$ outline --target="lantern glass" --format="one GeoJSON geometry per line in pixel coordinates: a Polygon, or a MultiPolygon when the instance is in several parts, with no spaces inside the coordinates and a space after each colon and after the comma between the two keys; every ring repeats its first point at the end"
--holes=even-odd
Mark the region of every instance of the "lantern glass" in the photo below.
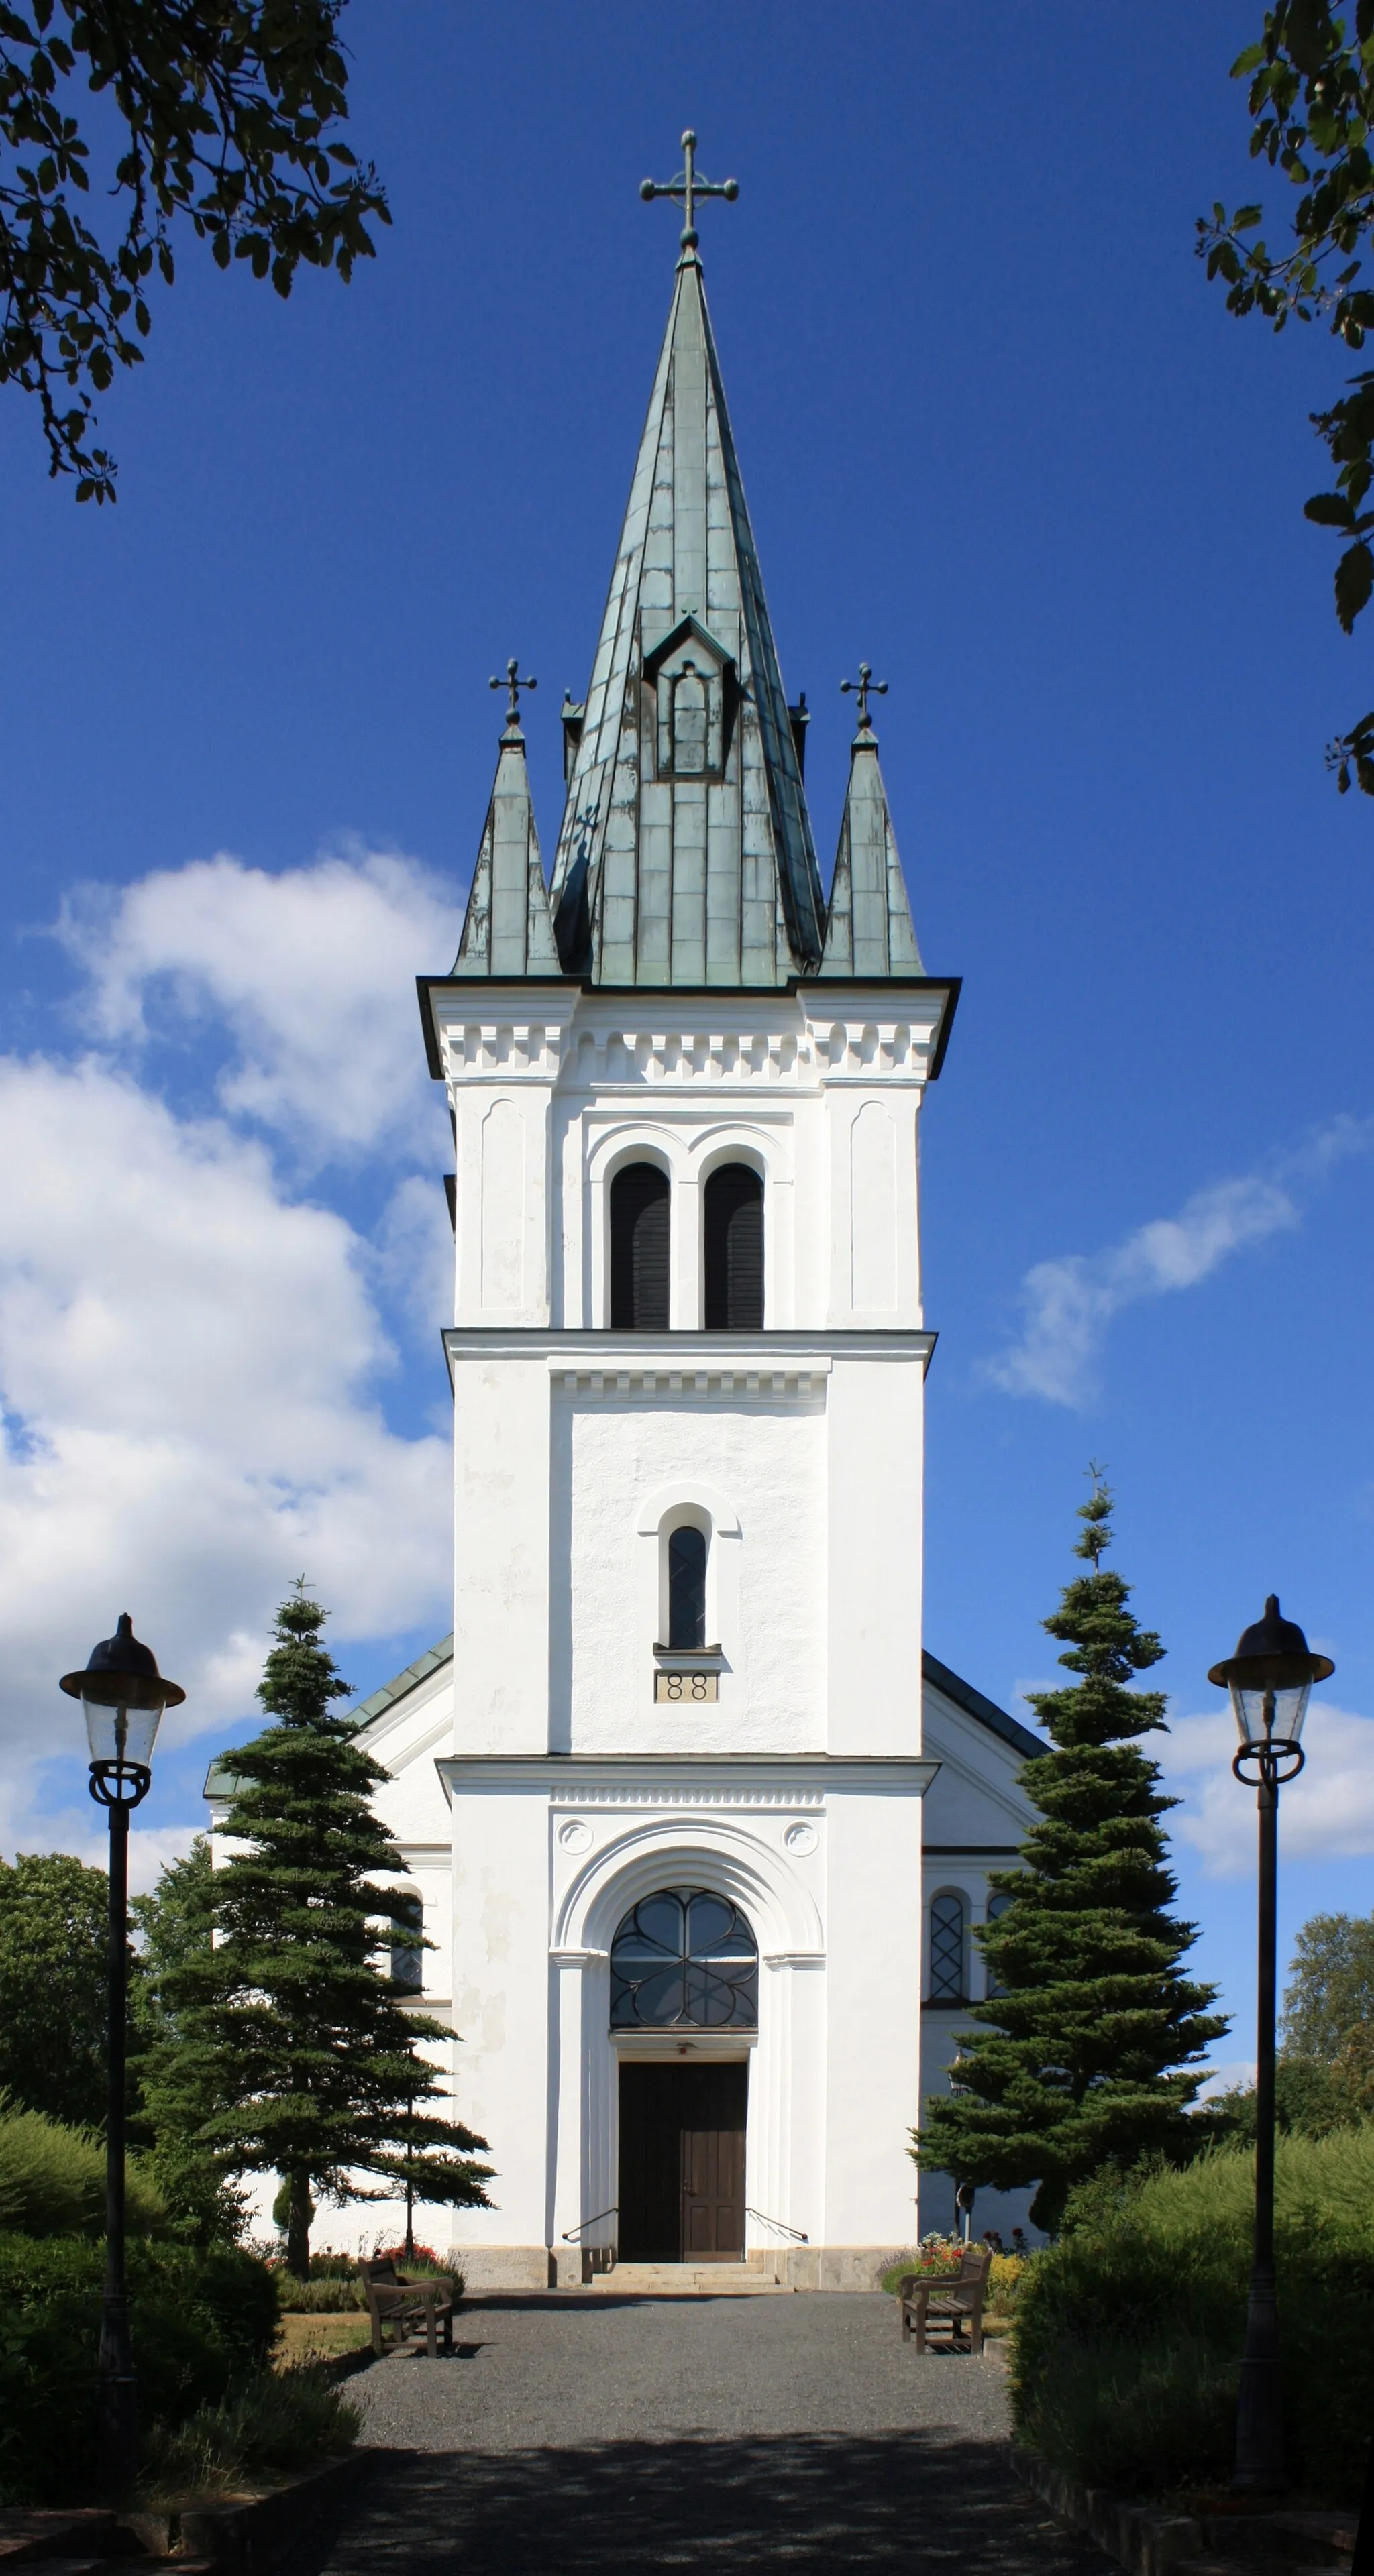
{"type": "Polygon", "coordinates": [[[1230,1693],[1242,1745],[1256,1750],[1273,1741],[1296,1745],[1300,1739],[1312,1685],[1310,1678],[1264,1687],[1249,1685],[1233,1677],[1230,1682],[1230,1693]]]}
{"type": "Polygon", "coordinates": [[[109,1704],[83,1694],[82,1702],[92,1762],[131,1764],[149,1766],[165,1703],[160,1696],[153,1705],[109,1704]]]}

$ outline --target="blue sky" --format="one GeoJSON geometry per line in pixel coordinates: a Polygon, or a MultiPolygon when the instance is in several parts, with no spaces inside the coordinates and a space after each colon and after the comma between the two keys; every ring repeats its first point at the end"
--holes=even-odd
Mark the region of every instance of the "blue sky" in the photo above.
{"type": "MultiPolygon", "coordinates": [[[[192,1694],[145,1813],[151,1859],[194,1819],[204,1760],[248,1709],[270,1604],[302,1565],[334,1605],[339,1660],[366,1689],[448,1626],[441,1307],[447,1122],[424,1077],[410,977],[448,963],[491,778],[497,723],[486,679],[516,649],[541,682],[526,722],[545,850],[560,812],[557,702],[583,690],[672,279],[674,213],[637,202],[641,175],[670,176],[689,120],[711,176],[738,175],[740,202],[702,216],[707,283],[785,677],[813,706],[807,777],[822,856],[833,851],[850,723],[837,683],[865,657],[891,685],[879,717],[885,773],[927,966],[966,977],[957,1030],[923,1137],[928,1315],[942,1336],[930,1380],[927,1641],[1001,1701],[1054,1673],[1040,1621],[1066,1578],[1086,1459],[1104,1459],[1119,1496],[1119,1562],[1170,1650],[1159,1676],[1184,1722],[1216,1709],[1204,1673],[1274,1587],[1338,1664],[1287,1821],[1284,1917],[1374,1903],[1369,1287],[1374,1123],[1368,1001],[1374,810],[1323,775],[1322,743],[1369,702],[1369,637],[1335,627],[1329,542],[1300,517],[1323,461],[1306,420],[1342,373],[1324,337],[1233,323],[1192,254],[1195,214],[1252,192],[1242,93],[1226,77],[1259,6],[995,6],[973,21],[915,0],[682,12],[533,0],[520,12],[351,0],[353,140],[382,170],[396,222],[351,288],[308,276],[288,305],[182,247],[177,288],[158,297],[147,365],[102,410],[121,469],[119,507],[96,515],[46,479],[36,421],[15,393],[0,402],[3,1083],[13,1179],[0,1228],[5,1844],[88,1838],[77,1745],[50,1684],[127,1607],[192,1694]]],[[[1251,1817],[1215,1721],[1173,1736],[1183,1897],[1250,2055],[1251,1817]]]]}

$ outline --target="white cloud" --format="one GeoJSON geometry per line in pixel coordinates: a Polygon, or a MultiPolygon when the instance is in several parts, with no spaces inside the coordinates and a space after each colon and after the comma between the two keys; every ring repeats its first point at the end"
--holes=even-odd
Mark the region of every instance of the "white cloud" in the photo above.
{"type": "Polygon", "coordinates": [[[1206,2077],[1199,2090],[1198,2101],[1205,2102],[1224,2092],[1234,2089],[1248,2089],[1254,2086],[1257,2073],[1255,2060],[1239,2059],[1210,2063],[1206,2077]]]}
{"type": "Polygon", "coordinates": [[[441,1323],[452,1314],[454,1287],[454,1241],[441,1180],[433,1176],[413,1174],[403,1179],[394,1190],[378,1227],[375,1260],[377,1279],[404,1310],[417,1331],[432,1338],[441,1323]]]}
{"type": "Polygon", "coordinates": [[[1091,1256],[1070,1255],[1036,1264],[1025,1276],[1019,1297],[1025,1317],[1019,1338],[987,1364],[987,1376],[1007,1393],[1035,1396],[1076,1409],[1096,1392],[1096,1364],[1108,1325],[1120,1310],[1135,1302],[1199,1284],[1234,1253],[1301,1224],[1301,1190],[1319,1184],[1339,1160],[1374,1146],[1374,1122],[1341,1116],[1267,1171],[1221,1182],[1194,1193],[1175,1217],[1150,1220],[1119,1243],[1091,1256]]]}
{"type": "Polygon", "coordinates": [[[227,855],[152,874],[118,892],[87,885],[64,906],[57,935],[90,976],[87,1031],[106,1041],[139,1043],[148,1036],[150,995],[192,1021],[214,1016],[227,1026],[236,1049],[218,1090],[225,1111],[266,1123],[309,1152],[358,1154],[418,1126],[431,1100],[414,997],[415,973],[445,971],[455,951],[462,918],[443,887],[417,863],[400,855],[357,850],[273,875],[227,855]]]}
{"type": "Polygon", "coordinates": [[[11,1763],[76,1744],[80,1713],[56,1694],[55,1681],[127,1607],[189,1696],[181,1728],[190,1733],[250,1707],[273,1603],[302,1569],[330,1606],[335,1637],[389,1636],[428,1619],[446,1627],[451,1574],[448,1440],[400,1437],[388,1428],[374,1390],[394,1358],[366,1283],[371,1252],[336,1212],[287,1199],[264,1150],[218,1121],[187,1122],[108,1066],[0,1060],[0,1128],[6,1139],[6,1188],[0,1196],[0,1532],[0,1740],[11,1763]]]}
{"type": "MultiPolygon", "coordinates": [[[[1309,1707],[1303,1738],[1309,1761],[1302,1773],[1282,1790],[1282,1839],[1284,1852],[1293,1859],[1344,1858],[1374,1854],[1374,1721],[1315,1699],[1309,1707]]],[[[1170,1721],[1170,1735],[1151,1739],[1149,1748],[1161,1762],[1167,1787],[1184,1800],[1168,1820],[1171,1833],[1197,1850],[1208,1876],[1229,1877],[1252,1873],[1256,1857],[1255,1799],[1233,1777],[1231,1766],[1238,1739],[1230,1708],[1170,1721]]]]}

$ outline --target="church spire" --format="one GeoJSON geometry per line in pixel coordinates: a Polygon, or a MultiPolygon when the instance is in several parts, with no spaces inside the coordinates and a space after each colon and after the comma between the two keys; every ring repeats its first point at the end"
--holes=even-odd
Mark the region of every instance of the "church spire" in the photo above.
{"type": "Polygon", "coordinates": [[[733,195],[733,185],[701,182],[689,133],[682,178],[644,190],[681,199],[686,217],[672,303],[619,546],[569,789],[551,891],[564,970],[603,985],[773,987],[817,969],[825,909],[802,780],[702,286],[694,216],[703,195],[733,195]]]}
{"type": "Polygon", "coordinates": [[[490,686],[509,690],[508,717],[501,737],[496,775],[470,891],[462,934],[453,973],[456,978],[487,977],[505,980],[561,974],[533,810],[519,712],[519,692],[537,686],[535,679],[518,679],[518,661],[510,660],[505,680],[492,679],[490,686]]]}
{"type": "Polygon", "coordinates": [[[920,975],[923,970],[878,759],[878,746],[868,702],[870,694],[886,694],[887,683],[874,683],[870,666],[861,662],[859,682],[841,682],[842,692],[858,691],[859,723],[851,748],[851,768],[835,866],[820,976],[879,980],[896,975],[920,975]]]}

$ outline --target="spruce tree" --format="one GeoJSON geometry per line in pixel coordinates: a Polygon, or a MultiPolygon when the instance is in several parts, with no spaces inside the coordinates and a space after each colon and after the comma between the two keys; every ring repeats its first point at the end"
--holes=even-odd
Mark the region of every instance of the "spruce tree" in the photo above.
{"type": "Polygon", "coordinates": [[[487,2142],[428,2108],[442,2089],[416,2043],[450,2038],[443,2026],[408,2009],[374,1962],[379,1948],[429,1946],[406,1921],[404,1897],[376,1879],[402,1865],[370,1800],[387,1775],[358,1743],[356,1724],[330,1707],[350,1691],[320,1639],[325,1611],[305,1594],[303,1580],[277,1613],[276,1637],[257,1696],[276,1723],[226,1758],[236,1785],[224,1829],[237,1847],[215,1878],[216,1945],[188,1959],[166,1982],[181,2037],[180,2081],[187,2098],[216,2104],[197,2132],[233,2172],[276,2172],[283,2178],[289,2268],[306,2275],[315,2191],[338,2202],[390,2196],[408,2175],[422,2200],[484,2206],[491,2168],[472,2161],[487,2142]],[[371,2191],[361,2175],[389,2186],[371,2191]]]}
{"type": "Polygon", "coordinates": [[[1007,2189],[1038,2183],[1031,2217],[1048,2232],[1057,2228],[1070,2187],[1106,2164],[1131,2165],[1144,2153],[1180,2154],[1191,2142],[1188,2109],[1202,2076],[1196,2062],[1229,2025],[1209,2010],[1217,1989],[1187,1981],[1180,1966],[1197,1933],[1168,1912],[1177,1892],[1160,1819],[1177,1801],[1160,1793],[1158,1768],[1130,1739],[1164,1727],[1165,1695],[1129,1686],[1166,1651],[1129,1610],[1130,1586],[1100,1562],[1111,1541],[1112,1496],[1093,1468],[1093,1494],[1079,1511],[1085,1526],[1075,1551],[1092,1569],[1066,1586],[1058,1610],[1042,1624],[1068,1648],[1058,1659],[1079,1683],[1029,1697],[1055,1748],[1026,1761],[1018,1778],[1039,1814],[1022,1848],[1023,1867],[991,1876],[991,1888],[1012,1901],[977,1937],[999,1991],[968,2009],[980,2028],[959,2037],[952,2095],[928,2098],[913,2152],[920,2167],[950,2172],[961,2183],[1007,2189]]]}
{"type": "Polygon", "coordinates": [[[234,2241],[241,2235],[247,2216],[246,2196],[232,2183],[224,2157],[204,2142],[201,2128],[220,2106],[203,2091],[204,2064],[200,2051],[186,2048],[186,2029],[173,1999],[182,1970],[213,1958],[215,1875],[210,1837],[197,1833],[187,1854],[163,1867],[154,1891],[131,1900],[130,1913],[139,1938],[138,1975],[131,1991],[131,2065],[137,2096],[131,2119],[131,2136],[145,2151],[151,2171],[179,2233],[201,2244],[234,2241]]]}

